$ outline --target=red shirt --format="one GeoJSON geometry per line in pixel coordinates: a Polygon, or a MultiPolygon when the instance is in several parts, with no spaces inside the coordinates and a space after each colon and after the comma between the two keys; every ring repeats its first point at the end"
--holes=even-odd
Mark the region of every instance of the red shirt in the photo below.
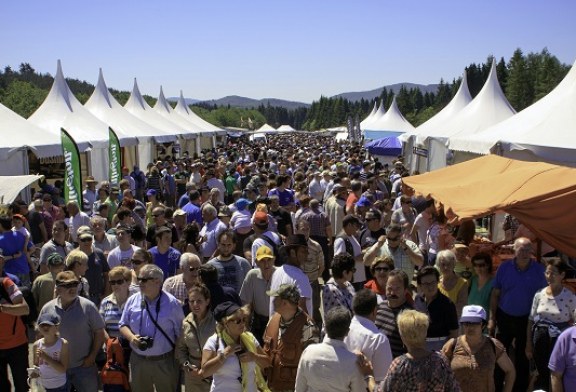
{"type": "MultiPolygon", "coordinates": [[[[20,317],[21,316],[14,316],[0,311],[0,349],[10,349],[27,343],[28,339],[26,335],[26,328],[20,317]]],[[[8,294],[13,303],[19,302],[22,298],[22,294],[18,288],[10,278],[2,277],[4,289],[8,294]]],[[[4,305],[11,303],[2,297],[0,300],[0,304],[4,305]]]]}

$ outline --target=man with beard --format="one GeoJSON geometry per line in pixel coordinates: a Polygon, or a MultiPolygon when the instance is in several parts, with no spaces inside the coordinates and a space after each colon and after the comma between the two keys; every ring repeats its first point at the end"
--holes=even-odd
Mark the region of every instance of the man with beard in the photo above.
{"type": "Polygon", "coordinates": [[[390,271],[386,285],[386,300],[379,304],[377,310],[375,324],[388,338],[393,357],[397,357],[406,353],[406,349],[401,339],[398,327],[397,320],[399,313],[406,309],[410,309],[414,308],[406,301],[408,291],[409,283],[407,274],[404,271],[397,269],[390,271]]]}
{"type": "Polygon", "coordinates": [[[218,271],[218,283],[223,286],[227,286],[232,288],[238,293],[239,293],[244,280],[251,267],[250,263],[244,258],[233,254],[235,247],[235,235],[233,230],[228,229],[219,234],[218,239],[218,255],[206,263],[215,267],[218,271]]]}

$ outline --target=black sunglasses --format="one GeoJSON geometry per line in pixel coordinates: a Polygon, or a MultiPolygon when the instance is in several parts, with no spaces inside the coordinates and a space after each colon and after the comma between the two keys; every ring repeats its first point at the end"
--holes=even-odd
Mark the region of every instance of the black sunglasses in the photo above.
{"type": "Polygon", "coordinates": [[[93,238],[91,237],[87,237],[79,239],[80,242],[89,242],[93,241],[93,238]]]}
{"type": "Polygon", "coordinates": [[[131,259],[131,263],[134,265],[139,265],[144,263],[146,261],[135,259],[131,259]]]}
{"type": "Polygon", "coordinates": [[[137,280],[140,283],[145,283],[149,281],[155,279],[150,277],[148,278],[146,278],[138,277],[137,280]]]}
{"type": "Polygon", "coordinates": [[[61,283],[57,283],[57,287],[66,289],[75,288],[79,285],[79,282],[77,281],[71,281],[73,282],[61,283]]]}
{"type": "Polygon", "coordinates": [[[390,270],[389,268],[385,267],[378,267],[374,268],[374,271],[377,272],[389,272],[390,270]]]}
{"type": "Polygon", "coordinates": [[[201,268],[199,267],[189,267],[189,271],[191,272],[195,272],[199,270],[201,268]]]}
{"type": "Polygon", "coordinates": [[[110,285],[120,285],[124,283],[125,281],[124,279],[120,279],[118,280],[109,280],[110,285]]]}
{"type": "Polygon", "coordinates": [[[393,237],[395,238],[388,237],[387,239],[390,241],[396,241],[400,239],[401,237],[399,236],[397,237],[393,237]]]}

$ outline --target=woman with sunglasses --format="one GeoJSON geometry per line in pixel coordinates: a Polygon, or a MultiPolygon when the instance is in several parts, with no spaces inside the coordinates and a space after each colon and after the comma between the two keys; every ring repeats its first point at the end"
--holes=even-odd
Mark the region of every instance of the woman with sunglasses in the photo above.
{"type": "Polygon", "coordinates": [[[475,254],[471,259],[472,265],[475,273],[470,280],[470,288],[468,296],[468,305],[480,305],[487,312],[489,312],[490,306],[490,299],[493,287],[493,273],[492,258],[490,254],[482,252],[475,254]]]}
{"type": "Polygon", "coordinates": [[[202,356],[201,377],[213,376],[210,392],[244,392],[269,391],[261,370],[271,365],[269,358],[260,346],[257,340],[250,332],[246,331],[246,321],[249,314],[247,307],[240,307],[236,303],[227,301],[218,305],[213,313],[216,321],[216,333],[209,338],[204,346],[202,356]]]}
{"type": "Polygon", "coordinates": [[[183,322],[182,332],[176,344],[175,355],[178,362],[184,372],[185,382],[185,392],[191,392],[195,391],[202,392],[209,392],[211,384],[209,380],[203,378],[200,370],[201,368],[202,350],[208,338],[214,334],[216,330],[216,323],[213,315],[210,309],[210,293],[207,287],[200,283],[194,283],[188,291],[188,301],[191,312],[186,317],[183,322]]]}
{"type": "Polygon", "coordinates": [[[545,272],[545,276],[548,286],[536,293],[534,297],[527,328],[526,355],[528,359],[532,359],[538,371],[538,376],[535,381],[534,389],[550,390],[550,372],[548,368],[549,360],[557,339],[561,332],[573,324],[576,307],[576,296],[570,290],[563,286],[563,281],[569,269],[568,263],[561,259],[554,258],[548,261],[545,272]]]}
{"type": "Polygon", "coordinates": [[[386,285],[388,278],[388,274],[394,267],[394,260],[390,257],[377,257],[372,263],[370,267],[370,271],[374,278],[365,283],[364,287],[374,292],[377,296],[378,304],[386,300],[386,285]]]}
{"type": "Polygon", "coordinates": [[[505,381],[503,392],[512,392],[515,378],[515,368],[504,347],[498,340],[484,335],[482,331],[487,323],[486,311],[479,305],[469,305],[464,307],[460,321],[464,334],[454,339],[450,339],[441,350],[449,360],[456,379],[460,385],[462,392],[495,392],[494,373],[495,366],[498,365],[505,375],[505,381]]]}
{"type": "Polygon", "coordinates": [[[105,329],[110,337],[119,337],[120,335],[118,323],[121,317],[124,306],[130,294],[129,290],[129,286],[132,279],[132,272],[127,268],[123,266],[116,266],[108,274],[108,282],[112,290],[112,293],[103,299],[100,308],[100,313],[104,320],[106,325],[105,329]]]}
{"type": "Polygon", "coordinates": [[[140,292],[140,286],[137,278],[139,273],[141,269],[144,265],[153,263],[153,258],[150,252],[143,248],[139,248],[134,251],[130,262],[133,268],[131,272],[132,276],[131,281],[129,288],[130,294],[140,292]]]}

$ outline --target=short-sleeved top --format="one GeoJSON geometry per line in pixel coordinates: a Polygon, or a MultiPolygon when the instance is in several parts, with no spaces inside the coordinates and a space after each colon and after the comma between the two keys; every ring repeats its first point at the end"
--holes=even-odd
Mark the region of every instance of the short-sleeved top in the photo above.
{"type": "Polygon", "coordinates": [[[178,268],[181,254],[178,250],[172,247],[169,247],[168,251],[164,253],[160,253],[157,247],[154,247],[148,250],[152,255],[154,264],[161,268],[164,274],[164,280],[171,276],[175,275],[178,268]]]}
{"type": "Polygon", "coordinates": [[[275,188],[271,190],[270,190],[268,194],[269,197],[275,195],[279,197],[279,203],[281,207],[283,207],[294,203],[294,194],[292,190],[288,189],[281,191],[276,188],[275,188]]]}
{"type": "Polygon", "coordinates": [[[117,302],[115,295],[113,293],[108,296],[102,300],[99,311],[105,322],[105,327],[108,334],[112,337],[119,337],[120,335],[119,328],[118,324],[121,318],[125,303],[120,307],[117,302]]]}
{"type": "Polygon", "coordinates": [[[352,302],[356,291],[350,282],[345,282],[344,287],[339,287],[334,278],[330,278],[322,288],[322,312],[324,317],[331,308],[338,306],[342,306],[352,312],[352,302]]]}
{"type": "Polygon", "coordinates": [[[558,372],[563,374],[562,380],[565,392],[573,392],[576,385],[576,325],[565,330],[558,338],[552,352],[548,366],[551,371],[558,372]]]}
{"type": "Polygon", "coordinates": [[[443,350],[449,358],[451,367],[460,386],[464,391],[487,392],[495,392],[495,387],[494,378],[493,376],[496,363],[505,350],[504,346],[497,340],[489,337],[485,337],[482,346],[473,354],[467,350],[459,337],[456,341],[452,339],[445,344],[443,350]]]}
{"type": "Polygon", "coordinates": [[[529,319],[535,323],[541,320],[545,320],[554,323],[566,323],[573,319],[576,308],[576,295],[566,288],[562,288],[562,291],[556,296],[551,295],[546,292],[546,287],[535,294],[533,301],[529,319]]]}
{"type": "MultiPolygon", "coordinates": [[[[249,271],[245,278],[240,291],[240,297],[243,303],[252,305],[255,313],[261,316],[269,317],[269,309],[270,301],[266,293],[266,291],[270,290],[271,280],[267,281],[263,278],[262,271],[258,268],[249,271]]],[[[275,270],[277,267],[271,267],[275,270]]]]}
{"type": "Polygon", "coordinates": [[[399,314],[406,309],[412,309],[412,306],[406,302],[402,305],[396,308],[391,308],[386,300],[378,305],[376,316],[375,325],[388,337],[393,357],[397,357],[407,352],[400,335],[397,320],[399,314]]]}
{"type": "Polygon", "coordinates": [[[67,242],[63,245],[58,245],[52,238],[42,246],[40,254],[40,264],[46,264],[49,256],[54,253],[57,253],[65,259],[68,254],[75,248],[71,243],[67,242]]]}
{"type": "Polygon", "coordinates": [[[121,250],[119,245],[111,250],[108,256],[108,264],[111,269],[117,266],[124,266],[130,269],[134,268],[132,267],[131,259],[135,251],[140,248],[134,245],[130,245],[132,246],[127,250],[121,250]]]}
{"type": "Polygon", "coordinates": [[[105,328],[105,324],[103,319],[95,305],[88,299],[82,297],[78,297],[65,309],[63,310],[60,298],[55,298],[44,305],[40,312],[39,317],[45,313],[58,314],[61,320],[59,330],[60,336],[69,342],[70,360],[69,364],[70,368],[81,366],[85,357],[88,356],[92,348],[94,333],[98,330],[105,328]]]}
{"type": "MultiPolygon", "coordinates": [[[[239,357],[236,355],[230,355],[213,375],[213,379],[211,391],[242,392],[242,374],[239,357]]],[[[209,338],[204,346],[203,350],[219,353],[223,353],[226,346],[223,340],[215,334],[209,338]]],[[[255,377],[250,377],[246,382],[246,391],[256,391],[255,377]]],[[[255,374],[256,362],[248,362],[249,369],[248,374],[255,374]]],[[[259,344],[255,337],[252,336],[254,345],[259,348],[259,344]]]]}
{"type": "Polygon", "coordinates": [[[251,268],[250,263],[243,257],[232,255],[231,259],[224,261],[220,260],[217,256],[206,263],[215,267],[218,271],[218,283],[223,286],[227,286],[233,288],[238,293],[239,293],[245,277],[251,268]]]}
{"type": "MultiPolygon", "coordinates": [[[[27,343],[26,327],[19,316],[14,316],[0,311],[0,350],[13,348],[27,343]]],[[[3,289],[8,295],[13,303],[23,297],[21,292],[11,279],[3,275],[0,279],[2,279],[3,289]]],[[[10,304],[11,302],[1,297],[0,298],[0,305],[10,304]]]]}
{"type": "MultiPolygon", "coordinates": [[[[277,290],[282,284],[294,284],[299,290],[301,297],[306,298],[307,309],[306,310],[309,315],[313,314],[312,301],[312,288],[307,276],[301,269],[292,265],[286,264],[276,269],[271,278],[271,290],[277,290]]],[[[269,314],[271,317],[274,313],[273,301],[274,297],[270,297],[269,302],[269,314]]]]}
{"type": "Polygon", "coordinates": [[[508,315],[519,317],[528,316],[530,312],[532,301],[536,292],[546,286],[547,284],[544,274],[545,270],[543,265],[535,261],[531,261],[527,269],[521,272],[517,267],[514,259],[513,261],[509,261],[501,264],[498,269],[494,281],[494,288],[500,290],[498,307],[508,315]]]}
{"type": "Polygon", "coordinates": [[[419,311],[429,315],[430,319],[427,336],[429,338],[444,337],[448,336],[451,330],[457,330],[459,327],[456,308],[453,302],[447,297],[441,293],[439,291],[436,297],[427,305],[424,297],[420,295],[416,295],[414,308],[419,311]]]}
{"type": "Polygon", "coordinates": [[[26,242],[26,238],[22,233],[8,230],[0,234],[0,247],[3,251],[4,256],[12,256],[18,253],[21,253],[19,257],[5,261],[4,266],[5,271],[16,275],[21,274],[28,274],[30,270],[24,248],[26,242]]]}
{"type": "Polygon", "coordinates": [[[478,283],[479,279],[477,275],[473,275],[470,281],[470,289],[468,297],[468,305],[481,305],[488,314],[490,307],[490,300],[491,294],[493,287],[493,278],[491,278],[486,282],[482,288],[478,288],[478,283]]]}
{"type": "Polygon", "coordinates": [[[88,256],[88,269],[86,270],[85,277],[89,283],[91,296],[100,296],[104,294],[104,274],[109,272],[110,268],[106,259],[102,251],[98,249],[94,249],[91,255],[88,256]]]}

